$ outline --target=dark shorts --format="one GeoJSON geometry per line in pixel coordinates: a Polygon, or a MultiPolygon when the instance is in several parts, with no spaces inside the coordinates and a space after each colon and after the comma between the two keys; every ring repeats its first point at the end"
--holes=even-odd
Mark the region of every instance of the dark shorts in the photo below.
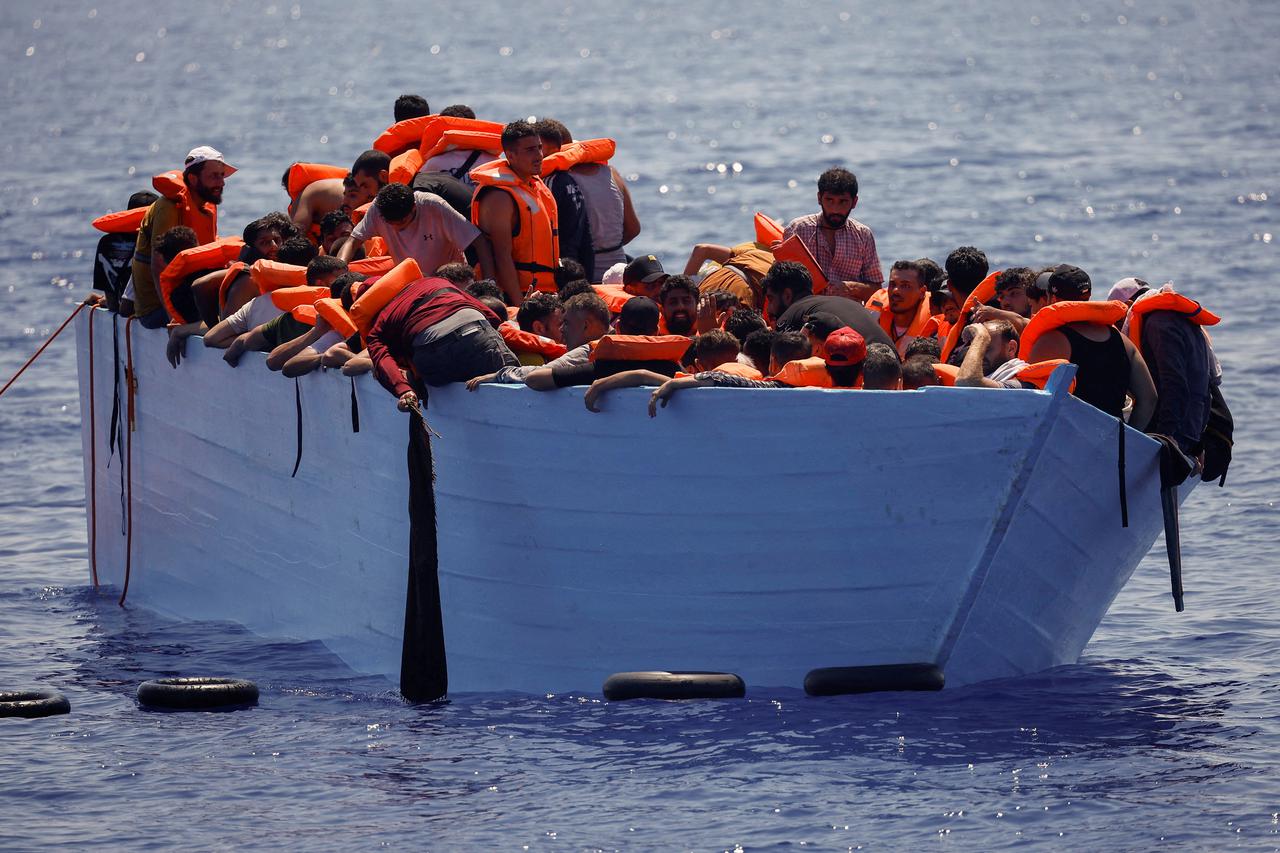
{"type": "Polygon", "coordinates": [[[431,344],[414,346],[413,366],[427,386],[440,386],[455,382],[463,382],[479,375],[495,372],[505,366],[519,366],[519,360],[506,345],[501,336],[488,322],[476,321],[462,326],[431,344]]]}
{"type": "Polygon", "coordinates": [[[168,323],[169,319],[166,309],[164,307],[160,307],[145,315],[138,317],[138,322],[142,327],[150,329],[157,329],[166,327],[168,323]]]}

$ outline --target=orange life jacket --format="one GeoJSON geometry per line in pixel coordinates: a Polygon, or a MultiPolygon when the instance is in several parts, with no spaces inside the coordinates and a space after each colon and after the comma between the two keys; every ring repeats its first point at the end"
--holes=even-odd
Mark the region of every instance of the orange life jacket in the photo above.
{"type": "MultiPolygon", "coordinates": [[[[1029,364],[1016,374],[1016,378],[1022,382],[1032,384],[1037,388],[1043,390],[1050,376],[1057,367],[1071,362],[1064,359],[1050,359],[1029,364]]],[[[1075,387],[1075,381],[1073,378],[1069,392],[1073,392],[1075,387]]]]}
{"type": "Polygon", "coordinates": [[[229,237],[181,251],[165,267],[157,284],[162,303],[172,320],[183,323],[192,322],[199,318],[187,318],[177,311],[172,301],[172,294],[188,277],[198,272],[217,270],[236,260],[244,246],[243,240],[237,237],[229,237]]]}
{"type": "Polygon", "coordinates": [[[425,160],[444,152],[459,149],[488,151],[496,156],[502,152],[501,143],[502,124],[484,120],[444,116],[433,116],[431,121],[424,123],[418,138],[418,148],[425,160]],[[448,142],[443,142],[446,136],[450,137],[448,142]],[[496,147],[492,146],[495,137],[496,147]]]}
{"type": "Polygon", "coordinates": [[[270,297],[273,304],[282,310],[289,311],[301,305],[311,306],[319,299],[329,297],[330,289],[326,286],[301,285],[278,288],[270,292],[270,297]]]}
{"type": "Polygon", "coordinates": [[[250,268],[250,275],[253,281],[258,286],[260,294],[267,294],[278,289],[288,287],[298,287],[306,285],[306,267],[288,264],[266,259],[261,259],[254,262],[250,268]]]}
{"type": "Polygon", "coordinates": [[[368,276],[385,274],[395,266],[394,260],[388,255],[369,256],[357,261],[353,261],[348,264],[348,271],[368,276]]]}
{"type": "Polygon", "coordinates": [[[895,338],[895,315],[886,307],[879,310],[878,323],[894,343],[900,358],[905,356],[907,346],[917,337],[936,337],[938,330],[938,324],[931,314],[929,295],[926,291],[923,295],[907,331],[900,337],[895,338]]]}
{"type": "Polygon", "coordinates": [[[1068,324],[1079,322],[1110,326],[1122,320],[1129,311],[1126,303],[1119,301],[1060,301],[1042,308],[1032,317],[1022,333],[1018,356],[1028,361],[1035,344],[1044,333],[1068,324]]]}
{"type": "Polygon", "coordinates": [[[420,151],[416,148],[412,148],[392,158],[389,168],[388,179],[390,183],[412,184],[414,178],[425,162],[420,151]]]}
{"type": "Polygon", "coordinates": [[[615,335],[609,334],[592,343],[590,353],[590,360],[654,361],[669,361],[679,363],[693,341],[689,337],[670,335],[648,336],[615,335]]]}
{"type": "Polygon", "coordinates": [[[557,152],[544,158],[542,162],[541,174],[544,178],[557,171],[567,170],[576,165],[591,163],[606,165],[616,152],[616,144],[613,139],[601,138],[567,143],[557,152]]]}
{"type": "Polygon", "coordinates": [[[385,306],[409,284],[422,278],[423,274],[414,258],[407,258],[370,285],[366,283],[353,303],[349,313],[362,337],[367,337],[378,315],[385,306]]]}
{"type": "Polygon", "coordinates": [[[1001,271],[994,271],[978,284],[965,300],[961,308],[959,321],[949,329],[946,339],[943,344],[940,359],[943,363],[947,361],[951,353],[959,343],[961,333],[966,324],[969,312],[980,304],[985,303],[995,297],[995,281],[1001,271]]]}
{"type": "Polygon", "coordinates": [[[290,166],[287,175],[287,192],[294,206],[305,188],[311,184],[321,180],[334,179],[344,179],[349,173],[349,169],[343,167],[323,164],[296,162],[290,166]]]}
{"type": "Polygon", "coordinates": [[[389,248],[386,243],[385,239],[379,236],[374,236],[365,241],[364,248],[367,258],[372,257],[389,256],[389,248]]]}
{"type": "Polygon", "coordinates": [[[362,205],[361,205],[351,212],[351,218],[353,225],[361,222],[372,204],[372,202],[368,202],[362,205]]]}
{"type": "Polygon", "coordinates": [[[481,151],[491,155],[491,159],[498,159],[502,152],[500,125],[497,132],[479,130],[457,129],[446,129],[432,142],[428,142],[429,131],[423,135],[421,151],[424,163],[439,155],[457,150],[481,151]]]}
{"type": "Polygon", "coordinates": [[[762,373],[755,368],[735,361],[724,363],[714,368],[714,371],[749,379],[756,380],[761,380],[764,378],[762,373]]]}
{"type": "Polygon", "coordinates": [[[93,220],[92,225],[95,229],[107,233],[134,233],[138,230],[150,206],[143,206],[106,214],[93,220]]]}
{"type": "Polygon", "coordinates": [[[227,269],[219,286],[218,299],[219,309],[220,313],[224,311],[231,286],[240,275],[249,270],[249,265],[242,261],[236,260],[227,269]]]}
{"type": "MultiPolygon", "coordinates": [[[[302,192],[311,184],[321,180],[344,179],[350,171],[342,167],[323,164],[298,162],[291,165],[287,171],[286,184],[286,191],[290,199],[288,210],[291,219],[295,216],[302,192]]],[[[319,221],[313,221],[308,230],[308,237],[318,245],[320,241],[319,221]]]]}
{"type": "Polygon", "coordinates": [[[498,330],[505,343],[515,353],[528,353],[540,356],[547,360],[557,358],[565,353],[567,349],[564,345],[546,337],[520,329],[517,323],[507,321],[500,324],[498,330]]]}
{"type": "Polygon", "coordinates": [[[517,321],[518,319],[519,308],[516,306],[506,306],[506,319],[512,321],[517,321]]]}
{"type": "Polygon", "coordinates": [[[520,180],[505,161],[496,161],[472,170],[469,174],[477,189],[472,201],[472,222],[478,224],[480,220],[480,198],[485,189],[492,187],[508,193],[514,202],[518,215],[518,232],[512,235],[512,255],[522,293],[534,289],[545,292],[557,292],[554,276],[559,261],[558,216],[556,203],[550,190],[537,175],[527,181],[520,180]]]}
{"type": "Polygon", "coordinates": [[[329,325],[345,339],[350,338],[358,332],[358,328],[350,316],[342,307],[340,300],[332,297],[324,297],[314,302],[314,307],[318,315],[325,318],[329,325]]]}
{"type": "Polygon", "coordinates": [[[292,317],[297,320],[308,325],[314,326],[316,322],[317,312],[313,304],[302,304],[294,306],[288,310],[292,317]]]}
{"type": "Polygon", "coordinates": [[[813,293],[817,294],[826,290],[828,282],[824,274],[807,246],[797,235],[792,235],[774,249],[774,258],[779,261],[793,261],[798,262],[805,266],[809,271],[813,280],[813,293]]]}
{"type": "Polygon", "coordinates": [[[612,314],[619,314],[627,301],[635,297],[625,291],[622,285],[592,285],[593,289],[605,302],[612,314]]]}
{"type": "Polygon", "coordinates": [[[761,212],[756,212],[754,219],[756,242],[767,248],[774,242],[783,240],[784,228],[780,223],[761,212]]]}
{"type": "Polygon", "coordinates": [[[1205,309],[1197,302],[1181,294],[1170,292],[1161,292],[1156,295],[1146,296],[1136,301],[1130,309],[1127,333],[1135,348],[1140,348],[1142,326],[1145,315],[1158,311],[1174,311],[1185,316],[1187,320],[1197,325],[1206,326],[1219,324],[1221,317],[1205,309]]]}
{"type": "MultiPolygon", "coordinates": [[[[1068,362],[1062,359],[1051,359],[1027,365],[1016,374],[1015,378],[1043,390],[1050,376],[1055,368],[1068,362]]],[[[955,386],[958,375],[959,367],[947,364],[935,363],[933,366],[941,385],[951,387],[955,386]]],[[[1074,379],[1070,389],[1074,390],[1075,384],[1074,379]]]]}
{"type": "Polygon", "coordinates": [[[866,300],[864,304],[869,310],[878,311],[888,310],[888,293],[887,288],[882,287],[875,292],[871,297],[866,300]]]}
{"type": "MultiPolygon", "coordinates": [[[[787,362],[776,375],[769,377],[770,380],[775,380],[792,387],[836,388],[834,382],[823,358],[813,356],[806,358],[787,362]]],[[[862,377],[860,372],[854,388],[862,388],[862,377]]]]}
{"type": "Polygon", "coordinates": [[[381,133],[372,143],[372,148],[383,152],[394,157],[409,148],[418,148],[426,126],[442,117],[433,115],[415,117],[394,123],[381,133]]]}
{"type": "Polygon", "coordinates": [[[210,243],[217,239],[217,206],[211,203],[198,201],[192,197],[186,186],[182,171],[173,170],[153,176],[152,183],[156,191],[175,204],[179,212],[180,224],[191,228],[196,232],[198,244],[202,245],[210,243]]]}

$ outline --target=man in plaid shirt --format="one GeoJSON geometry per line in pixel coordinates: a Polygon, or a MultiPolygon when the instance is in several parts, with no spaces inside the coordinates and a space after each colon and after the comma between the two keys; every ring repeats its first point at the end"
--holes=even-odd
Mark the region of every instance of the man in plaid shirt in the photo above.
{"type": "Polygon", "coordinates": [[[793,219],[785,228],[784,239],[796,234],[809,249],[829,282],[826,294],[842,296],[864,302],[882,286],[884,279],[871,229],[849,215],[858,202],[858,183],[855,175],[847,169],[836,167],[827,170],[818,179],[818,196],[821,212],[793,219]]]}

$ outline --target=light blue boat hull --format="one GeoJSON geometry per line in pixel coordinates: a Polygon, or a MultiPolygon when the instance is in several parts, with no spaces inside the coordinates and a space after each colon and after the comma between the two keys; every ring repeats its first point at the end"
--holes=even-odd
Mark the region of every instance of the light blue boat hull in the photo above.
{"type": "MultiPolygon", "coordinates": [[[[601,415],[584,410],[581,388],[541,394],[513,386],[451,387],[432,391],[440,585],[450,691],[594,692],[612,672],[659,669],[733,671],[754,687],[796,687],[816,667],[895,663],[938,663],[949,686],[1033,672],[1076,661],[1104,614],[1162,529],[1156,442],[1126,429],[1129,528],[1120,523],[1116,421],[1064,393],[942,389],[913,392],[698,390],[683,393],[654,420],[644,414],[649,392],[635,388],[606,397],[601,415]]],[[[195,339],[177,372],[164,361],[164,333],[133,329],[138,384],[133,471],[133,532],[128,601],[178,618],[232,620],[263,636],[322,640],[356,670],[399,678],[407,565],[406,418],[370,376],[357,380],[361,432],[351,432],[350,380],[329,372],[301,377],[305,453],[298,474],[290,478],[296,453],[294,388],[250,353],[233,372],[195,339]]],[[[126,562],[119,457],[107,451],[112,394],[112,318],[102,311],[77,320],[83,410],[89,413],[87,328],[94,321],[95,466],[90,466],[90,428],[85,427],[86,481],[93,484],[98,581],[123,588],[126,562]]]]}

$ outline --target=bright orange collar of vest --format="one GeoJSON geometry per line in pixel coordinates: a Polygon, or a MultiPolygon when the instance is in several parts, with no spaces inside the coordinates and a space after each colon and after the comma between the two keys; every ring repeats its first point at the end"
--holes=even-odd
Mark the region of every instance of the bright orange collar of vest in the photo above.
{"type": "Polygon", "coordinates": [[[287,192],[290,198],[295,200],[307,186],[320,180],[345,178],[348,172],[347,168],[324,164],[296,162],[289,167],[287,181],[287,192]]]}
{"type": "Polygon", "coordinates": [[[182,251],[165,267],[157,284],[161,300],[173,320],[180,322],[192,322],[198,318],[183,316],[172,301],[173,294],[183,281],[196,273],[221,269],[236,261],[244,245],[243,239],[235,237],[221,239],[182,251]]]}
{"type": "Polygon", "coordinates": [[[566,144],[557,152],[544,158],[541,167],[541,175],[545,177],[556,171],[566,170],[574,166],[588,163],[607,164],[612,158],[616,150],[616,144],[613,139],[602,138],[574,142],[566,144]]]}
{"type": "Polygon", "coordinates": [[[643,336],[613,335],[606,335],[591,344],[590,360],[659,361],[680,362],[692,342],[690,338],[673,335],[643,336]]]}
{"type": "Polygon", "coordinates": [[[1204,326],[1215,325],[1221,321],[1220,317],[1184,295],[1169,291],[1163,291],[1152,295],[1144,296],[1136,301],[1130,309],[1127,333],[1135,347],[1141,347],[1141,333],[1144,319],[1147,314],[1159,311],[1173,311],[1183,315],[1186,319],[1195,324],[1204,326]]]}
{"type": "Polygon", "coordinates": [[[567,349],[564,345],[546,337],[519,328],[518,324],[512,321],[506,321],[501,323],[498,330],[504,341],[513,352],[520,353],[531,353],[541,356],[546,359],[553,359],[565,354],[567,349]]]}
{"type": "Polygon", "coordinates": [[[390,271],[375,280],[367,281],[352,305],[349,314],[363,337],[367,337],[379,313],[391,300],[411,283],[423,277],[420,269],[414,258],[407,258],[390,271]]]}
{"type": "Polygon", "coordinates": [[[1079,322],[1110,326],[1122,320],[1129,309],[1126,303],[1118,301],[1061,301],[1042,308],[1034,315],[1022,333],[1018,356],[1028,361],[1035,344],[1042,335],[1067,324],[1079,322]]]}
{"type": "Polygon", "coordinates": [[[260,294],[267,294],[282,287],[300,287],[306,285],[306,267],[283,263],[266,259],[260,259],[253,263],[250,269],[250,277],[257,286],[260,294]]]}
{"type": "Polygon", "coordinates": [[[94,228],[106,233],[133,233],[137,232],[150,206],[144,206],[106,214],[93,220],[92,224],[94,228]]]}
{"type": "Polygon", "coordinates": [[[484,120],[437,115],[422,123],[418,139],[418,149],[426,159],[449,148],[441,145],[443,138],[453,133],[452,142],[456,144],[467,140],[468,144],[457,145],[457,147],[469,148],[473,142],[478,144],[473,147],[497,154],[501,152],[501,136],[503,124],[484,120]],[[491,149],[490,138],[496,138],[497,143],[496,149],[491,149]]]}
{"type": "Polygon", "coordinates": [[[358,332],[358,328],[347,312],[343,309],[339,300],[332,297],[325,297],[318,300],[313,304],[318,315],[324,317],[331,327],[345,338],[350,338],[358,332]]]}
{"type": "Polygon", "coordinates": [[[900,336],[895,334],[897,316],[887,306],[880,310],[879,321],[882,329],[896,342],[899,337],[917,337],[925,333],[926,326],[932,324],[932,328],[936,329],[936,321],[933,321],[929,295],[927,290],[922,296],[907,330],[900,336]]]}
{"type": "Polygon", "coordinates": [[[946,340],[943,345],[940,360],[945,363],[954,349],[958,345],[963,328],[967,325],[969,312],[980,304],[986,303],[995,297],[995,282],[1001,271],[993,271],[968,295],[961,307],[959,320],[949,331],[946,340]]]}
{"type": "Polygon", "coordinates": [[[777,374],[768,378],[773,381],[777,381],[792,387],[808,387],[833,388],[834,384],[823,358],[814,356],[808,358],[788,361],[777,374]]]}

